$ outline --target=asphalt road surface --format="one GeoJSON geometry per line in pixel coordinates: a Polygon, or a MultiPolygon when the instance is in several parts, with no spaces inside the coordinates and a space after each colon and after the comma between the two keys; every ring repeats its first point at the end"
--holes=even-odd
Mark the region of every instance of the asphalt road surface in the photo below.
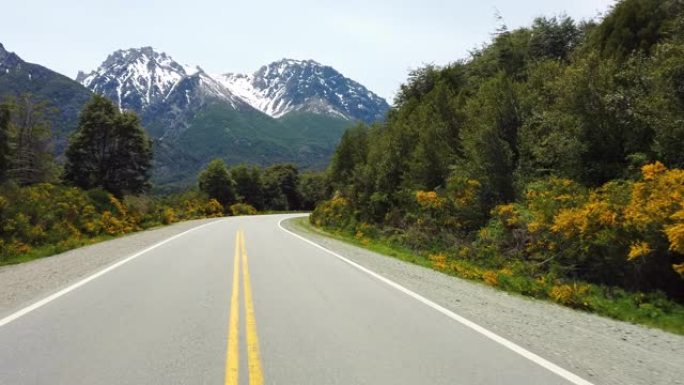
{"type": "Polygon", "coordinates": [[[29,384],[296,384],[393,384],[522,384],[526,385],[589,384],[581,378],[414,293],[381,276],[281,228],[278,223],[291,215],[224,218],[192,229],[124,259],[20,311],[0,320],[0,385],[29,384]]]}

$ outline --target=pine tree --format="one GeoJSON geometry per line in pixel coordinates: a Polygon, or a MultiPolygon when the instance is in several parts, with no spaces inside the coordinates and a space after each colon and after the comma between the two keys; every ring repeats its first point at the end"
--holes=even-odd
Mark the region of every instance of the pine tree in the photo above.
{"type": "Polygon", "coordinates": [[[64,180],[84,189],[101,187],[117,196],[121,196],[126,193],[141,193],[149,187],[149,171],[152,159],[151,143],[141,127],[137,115],[131,112],[120,112],[112,102],[100,95],[95,95],[85,106],[80,116],[78,128],[72,136],[66,152],[67,161],[65,165],[64,180]]]}

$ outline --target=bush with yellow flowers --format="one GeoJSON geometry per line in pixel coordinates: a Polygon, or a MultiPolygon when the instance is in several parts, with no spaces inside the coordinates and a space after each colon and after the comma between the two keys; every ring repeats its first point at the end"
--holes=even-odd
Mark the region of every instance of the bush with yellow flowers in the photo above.
{"type": "Polygon", "coordinates": [[[229,209],[231,213],[231,215],[235,216],[244,215],[254,215],[258,212],[257,211],[254,207],[246,203],[236,203],[232,205],[231,205],[229,209]]]}
{"type": "Polygon", "coordinates": [[[181,220],[219,216],[223,216],[223,208],[219,203],[196,192],[191,192],[160,198],[145,196],[126,196],[120,199],[101,189],[84,191],[77,188],[50,184],[39,184],[22,187],[7,183],[0,187],[0,264],[18,261],[28,254],[43,250],[35,255],[47,255],[83,245],[98,236],[116,236],[163,224],[170,224],[181,220]]]}
{"type": "Polygon", "coordinates": [[[310,222],[316,226],[329,227],[333,227],[343,229],[349,227],[352,222],[353,216],[352,217],[353,210],[350,201],[338,193],[332,199],[323,202],[318,205],[317,206],[310,216],[310,222]]]}
{"type": "Polygon", "coordinates": [[[536,181],[529,185],[521,202],[501,205],[494,208],[489,223],[478,232],[474,245],[479,256],[488,259],[519,260],[529,262],[540,275],[552,272],[564,277],[617,286],[632,290],[662,290],[675,295],[684,287],[678,275],[684,275],[684,170],[669,170],[660,162],[643,166],[640,179],[633,181],[612,181],[593,189],[587,189],[570,180],[557,178],[536,181]]]}

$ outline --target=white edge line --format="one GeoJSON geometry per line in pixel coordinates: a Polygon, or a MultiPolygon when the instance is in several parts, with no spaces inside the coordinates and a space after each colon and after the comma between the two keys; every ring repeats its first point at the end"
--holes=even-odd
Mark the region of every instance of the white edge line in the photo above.
{"type": "Polygon", "coordinates": [[[282,226],[282,222],[293,217],[281,219],[278,223],[278,227],[282,230],[328,253],[390,286],[426,305],[471,329],[492,340],[563,378],[577,385],[594,385],[594,384],[559,366],[541,357],[477,324],[428,299],[381,275],[325,247],[287,229],[282,226]]]}
{"type": "Polygon", "coordinates": [[[215,220],[215,221],[197,226],[175,235],[146,248],[99,271],[69,286],[10,315],[0,319],[0,327],[4,326],[37,309],[53,301],[103,275],[119,267],[144,254],[171,241],[189,233],[204,227],[218,223],[223,222],[223,220],[215,220]]]}

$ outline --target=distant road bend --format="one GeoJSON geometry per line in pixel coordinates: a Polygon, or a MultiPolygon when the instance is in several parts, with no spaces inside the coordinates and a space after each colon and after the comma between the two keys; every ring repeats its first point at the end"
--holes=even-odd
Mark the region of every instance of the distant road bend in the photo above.
{"type": "Polygon", "coordinates": [[[545,385],[563,384],[590,385],[587,381],[378,274],[283,228],[279,222],[295,215],[224,218],[195,227],[122,260],[0,320],[0,384],[251,384],[378,384],[504,384],[545,385]]]}

